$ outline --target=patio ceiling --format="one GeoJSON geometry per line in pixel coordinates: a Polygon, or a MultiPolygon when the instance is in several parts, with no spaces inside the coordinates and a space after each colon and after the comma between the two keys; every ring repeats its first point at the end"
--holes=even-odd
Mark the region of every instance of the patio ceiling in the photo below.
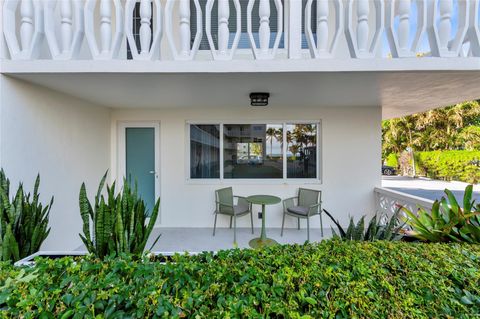
{"type": "Polygon", "coordinates": [[[275,108],[302,107],[332,107],[381,105],[383,110],[383,118],[390,118],[465,101],[480,98],[480,71],[476,71],[422,71],[408,72],[404,71],[348,72],[274,72],[252,73],[241,72],[233,73],[162,73],[158,72],[138,73],[134,72],[122,73],[96,73],[92,71],[81,73],[10,73],[11,76],[104,106],[114,108],[173,108],[218,107],[230,108],[239,107],[249,108],[249,93],[255,91],[271,92],[270,107],[275,108]]]}

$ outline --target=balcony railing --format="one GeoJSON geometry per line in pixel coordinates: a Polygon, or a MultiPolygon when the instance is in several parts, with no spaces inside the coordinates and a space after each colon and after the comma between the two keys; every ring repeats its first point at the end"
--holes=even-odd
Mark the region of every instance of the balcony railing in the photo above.
{"type": "Polygon", "coordinates": [[[256,60],[277,59],[332,59],[342,57],[357,59],[383,58],[395,59],[419,56],[448,57],[480,57],[480,0],[238,0],[17,0],[4,0],[3,11],[3,28],[10,60],[50,59],[55,60],[90,59],[97,60],[126,59],[125,38],[133,60],[199,60],[200,43],[206,38],[211,53],[207,59],[220,60],[246,59],[239,51],[245,51],[248,47],[239,47],[240,39],[247,43],[251,58],[256,60]],[[385,46],[389,54],[381,54],[385,46]],[[388,43],[382,44],[385,36],[388,43]]]}
{"type": "Polygon", "coordinates": [[[376,205],[376,212],[381,215],[388,216],[393,216],[397,211],[400,207],[404,207],[412,212],[416,213],[420,207],[430,211],[434,202],[428,199],[423,198],[385,188],[375,188],[374,190],[376,205]]]}

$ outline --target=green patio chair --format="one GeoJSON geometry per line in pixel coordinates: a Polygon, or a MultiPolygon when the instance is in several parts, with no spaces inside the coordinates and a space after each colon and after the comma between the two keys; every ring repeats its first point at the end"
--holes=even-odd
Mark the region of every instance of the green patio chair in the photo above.
{"type": "Polygon", "coordinates": [[[283,236],[284,225],[285,221],[285,216],[288,215],[298,218],[298,229],[300,229],[300,219],[307,219],[307,240],[309,241],[309,217],[319,214],[320,218],[321,235],[323,238],[323,225],[321,213],[321,191],[317,190],[308,189],[300,188],[297,196],[293,197],[283,200],[283,204],[284,210],[282,223],[281,236],[283,236]]]}
{"type": "Polygon", "coordinates": [[[216,225],[217,219],[218,214],[230,216],[230,228],[232,228],[232,221],[233,219],[234,231],[234,243],[236,243],[236,218],[249,214],[250,214],[251,220],[252,235],[254,233],[253,224],[253,220],[252,205],[247,201],[245,197],[238,196],[234,196],[233,193],[232,187],[227,188],[219,189],[215,191],[216,204],[216,208],[214,212],[215,216],[213,236],[215,236],[216,225]],[[237,198],[237,205],[234,204],[234,199],[237,198]]]}

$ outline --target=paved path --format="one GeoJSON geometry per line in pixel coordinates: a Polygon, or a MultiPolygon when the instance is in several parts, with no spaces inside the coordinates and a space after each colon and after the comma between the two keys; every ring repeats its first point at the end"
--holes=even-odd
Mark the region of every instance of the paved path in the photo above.
{"type": "MultiPolygon", "coordinates": [[[[459,203],[463,201],[464,188],[469,184],[455,181],[449,182],[437,180],[433,180],[426,178],[415,178],[399,176],[389,176],[391,177],[384,176],[382,180],[382,186],[391,189],[409,194],[433,200],[439,199],[443,196],[445,196],[444,190],[447,189],[451,190],[459,202],[459,203]]],[[[474,198],[478,204],[480,202],[480,185],[474,185],[474,198]]]]}

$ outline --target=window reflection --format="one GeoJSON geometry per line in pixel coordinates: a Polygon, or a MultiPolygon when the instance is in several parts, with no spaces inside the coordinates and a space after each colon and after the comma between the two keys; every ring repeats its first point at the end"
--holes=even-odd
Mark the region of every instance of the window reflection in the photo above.
{"type": "Polygon", "coordinates": [[[283,165],[282,144],[283,136],[282,125],[266,124],[229,124],[224,126],[224,178],[283,178],[283,165]]]}
{"type": "Polygon", "coordinates": [[[286,124],[287,132],[287,178],[317,178],[317,124],[286,124]]]}
{"type": "Polygon", "coordinates": [[[192,179],[207,178],[220,178],[220,140],[219,125],[190,125],[190,176],[192,179]]]}

